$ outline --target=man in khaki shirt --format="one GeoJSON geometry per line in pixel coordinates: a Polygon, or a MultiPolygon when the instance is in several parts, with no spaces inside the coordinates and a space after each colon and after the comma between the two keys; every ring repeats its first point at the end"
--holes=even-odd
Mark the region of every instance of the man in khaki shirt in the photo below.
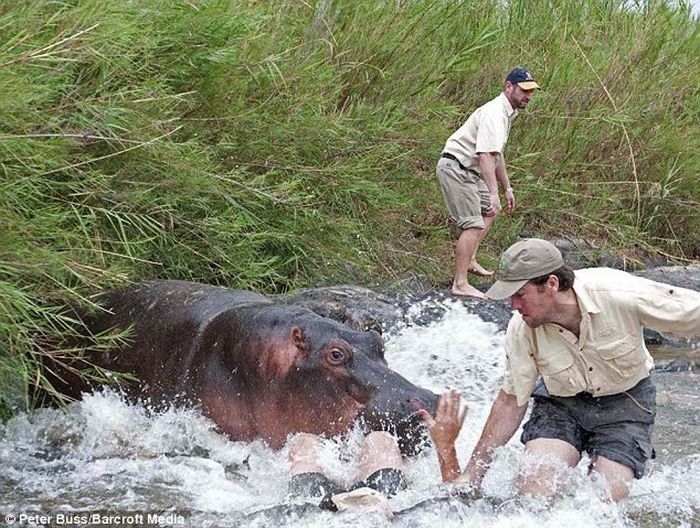
{"type": "Polygon", "coordinates": [[[456,295],[484,298],[484,294],[468,283],[468,272],[484,276],[492,275],[477,262],[476,255],[479,245],[501,209],[498,191],[498,181],[503,188],[507,211],[512,212],[515,207],[515,197],[507,173],[503,154],[512,124],[518,114],[518,110],[526,107],[538,86],[530,72],[523,68],[516,68],[507,75],[502,94],[474,111],[463,125],[448,138],[436,168],[436,173],[450,215],[460,232],[455,250],[455,271],[451,292],[456,295]]]}
{"type": "Polygon", "coordinates": [[[521,438],[528,463],[517,482],[522,492],[548,497],[553,497],[563,467],[577,465],[584,451],[592,457],[589,470],[603,476],[614,502],[627,497],[631,480],[643,475],[646,460],[654,456],[651,440],[655,414],[655,389],[650,373],[654,362],[644,344],[643,327],[688,336],[700,333],[700,293],[640,278],[618,270],[602,268],[573,271],[565,265],[558,249],[549,242],[539,239],[526,239],[511,246],[501,257],[500,278],[486,293],[492,299],[510,298],[511,307],[518,312],[511,318],[506,335],[506,371],[503,384],[465,470],[461,475],[454,447],[467,410],[460,410],[460,396],[453,390],[442,397],[434,419],[426,412],[422,412],[436,446],[444,481],[465,482],[478,488],[490,464],[494,449],[505,444],[520,426],[532,394],[534,406],[521,438]]]}

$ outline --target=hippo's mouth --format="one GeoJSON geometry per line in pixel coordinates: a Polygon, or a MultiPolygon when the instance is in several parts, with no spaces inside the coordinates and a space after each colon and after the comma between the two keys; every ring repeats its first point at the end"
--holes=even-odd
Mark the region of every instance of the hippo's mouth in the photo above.
{"type": "Polygon", "coordinates": [[[430,439],[426,427],[417,412],[399,418],[395,416],[393,417],[388,413],[382,413],[381,417],[375,413],[372,417],[361,413],[360,418],[360,423],[366,432],[379,430],[386,431],[393,435],[397,440],[400,451],[407,456],[414,456],[430,445],[430,439]]]}
{"type": "MultiPolygon", "coordinates": [[[[364,413],[366,419],[380,423],[384,427],[393,425],[398,426],[413,424],[422,424],[423,422],[420,416],[421,411],[427,411],[432,414],[430,407],[423,400],[414,397],[407,400],[406,405],[391,411],[385,411],[369,410],[364,413]]],[[[363,401],[366,405],[367,400],[363,401]]]]}
{"type": "Polygon", "coordinates": [[[409,398],[409,403],[413,410],[411,411],[407,409],[407,412],[398,417],[386,415],[385,419],[393,424],[397,430],[409,428],[412,429],[417,429],[422,431],[424,423],[419,413],[424,410],[429,412],[429,406],[427,405],[421,400],[417,398],[409,398]]]}

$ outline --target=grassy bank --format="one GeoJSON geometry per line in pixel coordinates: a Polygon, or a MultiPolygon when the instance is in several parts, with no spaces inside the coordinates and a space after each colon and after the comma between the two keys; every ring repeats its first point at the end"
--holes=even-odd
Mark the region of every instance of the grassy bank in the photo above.
{"type": "Polygon", "coordinates": [[[445,140],[473,108],[499,93],[505,73],[518,63],[531,68],[544,88],[514,126],[506,156],[519,207],[515,215],[501,218],[485,243],[484,258],[489,263],[521,232],[581,237],[630,258],[662,254],[683,263],[700,257],[698,88],[700,84],[698,22],[656,0],[630,10],[611,0],[551,1],[388,2],[323,0],[306,2],[96,0],[88,1],[7,1],[0,5],[0,123],[0,396],[4,407],[25,402],[28,382],[38,382],[36,364],[42,354],[66,354],[70,323],[59,310],[67,302],[85,302],[101,288],[143,278],[180,278],[276,293],[303,286],[351,281],[376,287],[393,279],[415,274],[444,286],[451,275],[453,241],[433,167],[445,140]]]}

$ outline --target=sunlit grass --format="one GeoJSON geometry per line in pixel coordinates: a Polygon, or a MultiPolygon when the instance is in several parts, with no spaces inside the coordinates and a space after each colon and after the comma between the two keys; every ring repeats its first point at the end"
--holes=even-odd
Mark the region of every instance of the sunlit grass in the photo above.
{"type": "Polygon", "coordinates": [[[181,278],[278,294],[306,285],[351,281],[377,286],[395,278],[418,274],[440,285],[448,280],[452,263],[452,234],[433,171],[444,141],[475,107],[498,94],[506,72],[516,64],[531,67],[543,89],[513,127],[506,157],[518,204],[516,215],[500,218],[484,245],[484,259],[492,259],[521,232],[584,237],[609,250],[632,251],[634,258],[661,254],[682,263],[698,258],[700,224],[698,186],[699,47],[698,22],[660,2],[587,1],[475,1],[348,2],[157,1],[64,1],[4,2],[0,8],[0,286],[0,398],[5,409],[27,400],[29,384],[43,382],[37,367],[42,355],[64,350],[72,328],[62,309],[66,304],[89,304],[93,294],[107,287],[145,278],[181,278]]]}

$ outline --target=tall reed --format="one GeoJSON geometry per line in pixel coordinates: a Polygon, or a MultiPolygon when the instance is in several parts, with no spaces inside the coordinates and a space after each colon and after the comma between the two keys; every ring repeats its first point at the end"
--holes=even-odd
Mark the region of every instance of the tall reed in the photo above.
{"type": "Polygon", "coordinates": [[[683,6],[678,10],[661,1],[565,0],[375,1],[252,2],[243,0],[9,1],[0,5],[0,319],[0,406],[6,410],[27,404],[30,385],[44,384],[38,365],[43,355],[72,356],[72,320],[63,309],[68,303],[90,306],[95,292],[126,282],[149,278],[181,278],[276,293],[307,285],[351,281],[376,286],[415,273],[439,284],[449,276],[452,257],[451,231],[433,174],[435,161],[447,137],[476,106],[499,93],[505,73],[518,63],[532,68],[543,88],[514,127],[506,156],[518,203],[517,213],[499,220],[484,249],[491,259],[520,232],[583,237],[634,259],[659,253],[685,263],[700,255],[698,201],[698,23],[683,6]]]}

